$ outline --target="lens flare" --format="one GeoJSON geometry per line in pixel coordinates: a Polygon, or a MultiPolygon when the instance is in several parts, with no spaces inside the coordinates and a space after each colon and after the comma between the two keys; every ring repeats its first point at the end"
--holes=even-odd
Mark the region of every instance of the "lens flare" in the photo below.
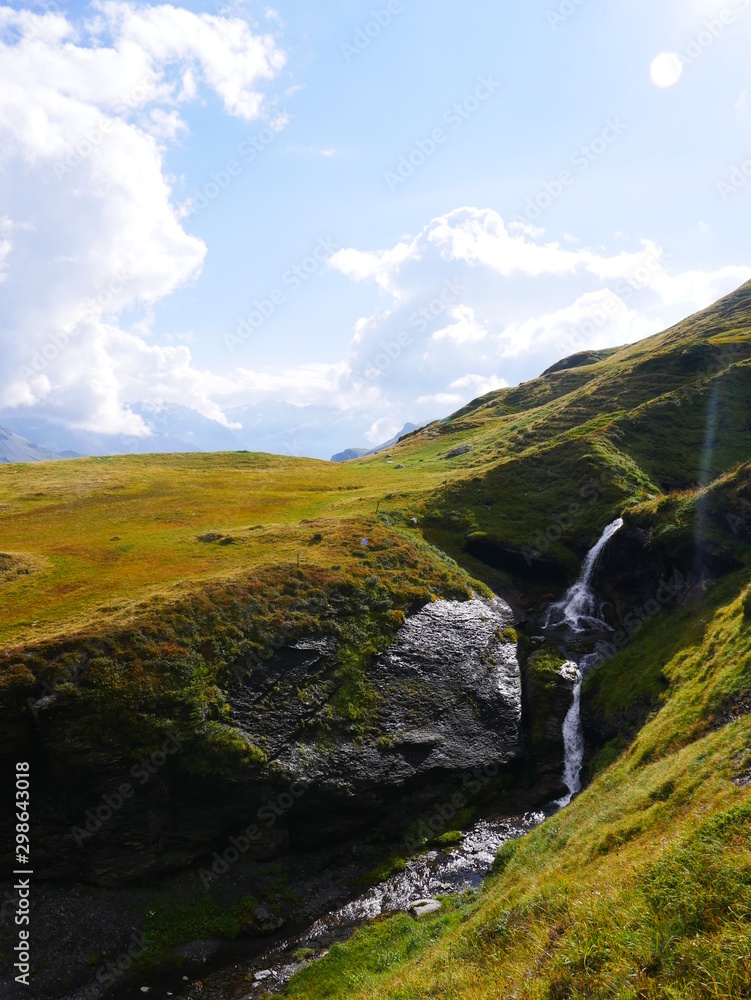
{"type": "Polygon", "coordinates": [[[667,52],[661,54],[655,58],[651,65],[650,74],[653,84],[661,88],[667,88],[671,87],[677,83],[681,77],[683,72],[683,64],[680,57],[677,53],[667,52]]]}

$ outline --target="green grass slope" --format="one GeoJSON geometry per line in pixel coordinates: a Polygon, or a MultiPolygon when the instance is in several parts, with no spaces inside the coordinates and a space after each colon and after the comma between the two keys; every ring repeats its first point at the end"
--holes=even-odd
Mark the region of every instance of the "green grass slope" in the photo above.
{"type": "Polygon", "coordinates": [[[654,618],[635,637],[632,646],[601,668],[599,681],[609,676],[604,709],[661,679],[653,716],[621,752],[571,805],[521,841],[501,848],[494,874],[480,891],[449,901],[442,914],[417,924],[404,915],[372,925],[296,976],[287,994],[300,1000],[420,1000],[444,996],[472,1000],[506,997],[545,1000],[568,998],[739,998],[751,996],[751,708],[751,577],[747,571],[727,579],[719,590],[700,596],[689,607],[654,618]]]}
{"type": "Polygon", "coordinates": [[[54,687],[72,738],[92,752],[149,747],[155,733],[177,731],[198,774],[258,764],[263,750],[240,741],[228,720],[227,689],[234,663],[303,634],[336,634],[342,649],[334,714],[344,729],[367,725],[369,657],[389,642],[407,612],[438,596],[466,596],[486,584],[535,609],[562,590],[607,522],[620,514],[668,559],[685,560],[700,549],[718,584],[695,580],[685,606],[647,617],[627,646],[590,677],[584,694],[585,714],[598,739],[589,788],[565,811],[500,856],[497,873],[482,892],[451,902],[437,919],[414,925],[405,917],[376,924],[297,977],[289,992],[296,997],[548,997],[750,997],[751,831],[749,527],[751,523],[751,283],[705,311],[640,344],[566,359],[529,384],[491,394],[399,442],[391,451],[342,465],[253,454],[134,456],[0,467],[0,698],[8,747],[30,722],[28,703],[54,687]]]}
{"type": "Polygon", "coordinates": [[[404,438],[391,452],[343,464],[251,454],[128,456],[0,467],[0,557],[25,571],[0,575],[4,613],[0,626],[0,646],[24,644],[128,614],[139,601],[269,565],[327,567],[339,563],[338,542],[370,522],[407,532],[411,516],[420,518],[419,532],[493,586],[533,586],[518,569],[531,550],[555,560],[570,576],[606,521],[623,509],[675,491],[695,489],[750,458],[751,443],[751,283],[714,306],[657,337],[617,350],[567,360],[533,382],[486,396],[447,419],[404,438]],[[516,552],[516,559],[475,559],[467,550],[470,537],[516,552]],[[325,544],[308,546],[313,520],[325,544]],[[201,541],[214,533],[224,536],[216,542],[201,541]]]}

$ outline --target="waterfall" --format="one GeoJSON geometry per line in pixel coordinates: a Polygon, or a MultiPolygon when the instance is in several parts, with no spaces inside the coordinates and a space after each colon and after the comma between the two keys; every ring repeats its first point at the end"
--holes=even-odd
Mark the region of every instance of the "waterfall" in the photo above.
{"type": "Polygon", "coordinates": [[[623,527],[624,521],[619,518],[607,526],[597,543],[587,555],[579,579],[567,592],[563,599],[550,608],[545,624],[546,627],[565,624],[578,634],[589,628],[601,628],[606,624],[597,616],[599,611],[597,598],[591,588],[591,581],[602,553],[613,536],[623,527]]]}
{"type": "MultiPolygon", "coordinates": [[[[608,629],[607,625],[599,616],[600,609],[598,599],[591,586],[591,582],[600,557],[611,539],[624,525],[623,519],[619,518],[607,526],[597,543],[587,555],[579,578],[562,599],[550,608],[545,623],[546,627],[564,625],[578,635],[590,629],[597,630],[608,629]]],[[[568,805],[581,788],[580,777],[584,751],[584,739],[581,718],[581,692],[584,673],[600,658],[597,654],[590,654],[581,658],[578,664],[570,662],[565,666],[576,669],[577,678],[574,694],[574,699],[563,725],[564,755],[564,780],[569,792],[556,803],[562,807],[568,805]]]]}
{"type": "Polygon", "coordinates": [[[574,691],[574,700],[565,719],[563,727],[564,753],[564,782],[568,790],[567,794],[556,802],[561,807],[568,805],[581,788],[581,781],[580,777],[584,751],[584,738],[581,720],[581,696],[583,675],[576,664],[570,664],[576,669],[577,679],[574,691]]]}

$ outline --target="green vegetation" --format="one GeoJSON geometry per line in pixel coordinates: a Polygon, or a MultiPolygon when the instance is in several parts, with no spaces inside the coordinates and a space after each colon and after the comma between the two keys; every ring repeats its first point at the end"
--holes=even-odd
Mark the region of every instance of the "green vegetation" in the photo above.
{"type": "Polygon", "coordinates": [[[217,938],[228,940],[236,938],[246,924],[250,924],[257,902],[251,895],[227,907],[219,906],[206,890],[176,892],[172,890],[150,900],[144,931],[144,936],[149,943],[148,949],[141,961],[142,967],[153,968],[163,957],[169,957],[175,947],[187,942],[217,938]]]}
{"type": "Polygon", "coordinates": [[[176,597],[155,596],[130,610],[126,618],[96,627],[91,623],[58,638],[5,650],[0,656],[0,690],[8,703],[25,712],[28,699],[53,689],[57,695],[56,711],[67,720],[69,738],[84,746],[111,746],[135,758],[159,748],[168,734],[181,742],[181,765],[200,775],[265,764],[265,748],[252,745],[231,723],[227,692],[252,664],[302,636],[323,635],[338,638],[335,692],[329,706],[330,732],[338,727],[364,733],[369,729],[375,697],[365,670],[374,655],[389,644],[408,612],[440,596],[468,599],[473,588],[483,590],[451,561],[425,543],[379,525],[344,522],[335,553],[339,570],[310,567],[293,571],[283,566],[263,566],[253,572],[215,581],[176,597]],[[360,542],[366,530],[369,537],[368,555],[363,558],[360,542]]]}
{"type": "Polygon", "coordinates": [[[651,676],[657,652],[665,680],[657,711],[624,750],[569,807],[523,839],[503,845],[493,873],[481,892],[455,901],[439,916],[416,924],[403,916],[371,925],[294,978],[288,994],[300,1000],[428,1000],[435,997],[488,998],[511,995],[526,1000],[557,1000],[564,997],[673,998],[741,998],[751,993],[751,717],[732,713],[738,697],[751,690],[751,628],[742,611],[751,578],[747,571],[724,582],[721,593],[709,591],[688,608],[654,619],[635,635],[631,649],[602,666],[593,689],[603,690],[605,676],[623,678],[635,665],[651,676]],[[661,650],[659,637],[670,635],[669,650],[661,650]]]}
{"type": "Polygon", "coordinates": [[[402,857],[392,857],[385,861],[370,872],[359,878],[353,883],[353,887],[363,889],[386,881],[394,875],[405,871],[407,867],[407,860],[402,857]]]}
{"type": "MultiPolygon", "coordinates": [[[[488,395],[411,435],[392,449],[393,463],[380,454],[342,465],[254,454],[132,456],[0,467],[0,706],[12,732],[26,731],[34,700],[55,690],[54,713],[75,749],[91,761],[155,751],[169,734],[181,743],[180,766],[201,776],[265,768],[268,747],[252,744],[233,723],[232,685],[283,645],[311,635],[336,639],[326,721],[311,738],[323,743],[372,736],[379,700],[367,667],[414,610],[436,599],[499,591],[533,611],[560,594],[606,523],[621,514],[660,568],[701,566],[677,610],[662,604],[623,632],[630,642],[588,678],[582,695],[586,722],[596,740],[589,787],[566,809],[520,842],[504,846],[484,891],[446,901],[441,914],[417,923],[404,916],[375,923],[296,976],[288,992],[298,998],[530,998],[733,998],[751,995],[751,409],[751,284],[695,317],[639,344],[568,358],[528,384],[488,395]]],[[[154,909],[148,928],[159,954],[194,936],[237,934],[251,901],[222,907],[208,896],[165,901],[154,909]]],[[[562,659],[552,647],[532,646],[521,627],[502,636],[518,643],[540,718],[562,659]]],[[[387,878],[405,859],[391,859],[369,877],[387,878]]],[[[293,692],[298,707],[312,698],[305,684],[293,692]]],[[[437,843],[449,847],[456,835],[449,831],[437,843]]]]}
{"type": "Polygon", "coordinates": [[[381,922],[357,933],[352,940],[344,945],[334,943],[325,959],[310,965],[296,976],[288,992],[289,996],[300,998],[314,997],[320,1000],[359,995],[362,990],[382,982],[391,970],[400,968],[407,962],[418,960],[438,942],[449,929],[454,928],[474,909],[472,903],[465,899],[446,898],[441,914],[432,919],[418,922],[405,915],[381,922]]]}
{"type": "Polygon", "coordinates": [[[155,596],[170,602],[213,581],[226,580],[271,566],[291,576],[299,561],[303,572],[370,565],[375,573],[389,561],[359,544],[375,528],[423,546],[421,534],[491,586],[520,585],[535,588],[518,559],[467,556],[466,547],[471,535],[522,553],[535,548],[556,559],[572,576],[603,525],[619,512],[678,490],[691,492],[749,459],[751,359],[751,284],[716,305],[662,334],[619,350],[574,357],[532,382],[485,396],[447,419],[411,434],[391,451],[402,470],[379,454],[342,465],[256,454],[126,456],[0,467],[0,575],[4,613],[0,628],[0,643],[8,647],[133,620],[139,607],[155,596]],[[23,561],[27,571],[8,577],[5,567],[23,561]],[[450,460],[445,456],[464,444],[473,450],[450,460]],[[408,523],[416,515],[418,530],[408,523]]]}

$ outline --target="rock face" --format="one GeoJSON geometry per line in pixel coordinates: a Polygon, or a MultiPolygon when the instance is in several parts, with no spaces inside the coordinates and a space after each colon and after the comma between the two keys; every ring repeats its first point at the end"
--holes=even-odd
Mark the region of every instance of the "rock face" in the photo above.
{"type": "Polygon", "coordinates": [[[527,751],[537,780],[551,785],[551,799],[564,790],[562,770],[565,755],[563,725],[573,701],[575,688],[578,680],[578,670],[562,657],[557,649],[546,643],[524,656],[524,669],[525,731],[527,751]]]}
{"type": "MultiPolygon", "coordinates": [[[[278,763],[304,783],[348,797],[398,787],[435,772],[463,771],[489,764],[505,765],[522,755],[521,720],[521,678],[515,643],[503,637],[503,630],[509,626],[513,616],[505,602],[476,599],[465,603],[442,601],[431,604],[409,619],[388,651],[377,658],[368,675],[375,692],[378,738],[366,741],[346,741],[328,750],[296,741],[292,732],[274,755],[278,763]]],[[[255,719],[253,738],[265,737],[266,720],[255,719]]]]}
{"type": "Polygon", "coordinates": [[[501,599],[466,601],[435,601],[407,619],[390,648],[374,659],[361,679],[360,704],[367,724],[330,727],[332,701],[341,697],[344,684],[335,638],[315,636],[279,650],[270,660],[258,664],[227,694],[233,725],[266,754],[266,763],[207,775],[185,770],[179,748],[155,755],[147,777],[141,778],[128,758],[77,750],[67,737],[67,720],[54,703],[38,713],[33,732],[24,733],[36,777],[36,858],[47,878],[81,879],[105,885],[123,884],[186,866],[227,846],[229,836],[253,829],[246,857],[263,861],[281,853],[352,836],[372,823],[405,823],[405,810],[427,807],[472,772],[490,766],[511,785],[528,767],[528,733],[534,733],[532,760],[540,763],[556,789],[563,763],[561,727],[571,702],[570,688],[562,678],[552,693],[530,672],[524,699],[512,610],[501,599]],[[542,730],[535,722],[541,709],[546,719],[542,730]],[[131,785],[131,794],[121,795],[124,781],[131,785]]]}

